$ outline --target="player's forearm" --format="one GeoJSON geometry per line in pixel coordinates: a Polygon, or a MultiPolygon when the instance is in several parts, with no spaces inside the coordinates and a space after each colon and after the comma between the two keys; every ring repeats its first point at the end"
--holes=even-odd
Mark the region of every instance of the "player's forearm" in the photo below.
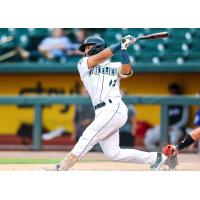
{"type": "Polygon", "coordinates": [[[200,137],[200,127],[197,128],[190,132],[190,135],[195,141],[199,139],[200,137]]]}
{"type": "Polygon", "coordinates": [[[112,57],[116,52],[120,50],[121,46],[121,44],[119,43],[117,44],[111,45],[111,46],[105,49],[99,53],[88,58],[88,67],[91,68],[108,59],[112,57]]]}
{"type": "Polygon", "coordinates": [[[130,60],[127,50],[121,50],[121,61],[122,65],[121,70],[120,69],[121,74],[125,74],[126,75],[131,74],[132,70],[132,66],[130,60]]]}

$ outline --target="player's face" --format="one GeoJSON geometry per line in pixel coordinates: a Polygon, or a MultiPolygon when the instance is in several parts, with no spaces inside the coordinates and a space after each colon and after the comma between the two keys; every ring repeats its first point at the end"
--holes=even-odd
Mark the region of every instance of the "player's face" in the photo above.
{"type": "Polygon", "coordinates": [[[88,51],[94,46],[92,45],[87,45],[85,48],[85,52],[84,52],[87,56],[88,51]]]}

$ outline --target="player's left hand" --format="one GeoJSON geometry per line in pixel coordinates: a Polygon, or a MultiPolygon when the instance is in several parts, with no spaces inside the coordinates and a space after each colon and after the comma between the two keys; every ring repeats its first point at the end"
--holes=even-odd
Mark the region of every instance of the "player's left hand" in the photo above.
{"type": "Polygon", "coordinates": [[[136,42],[136,38],[130,35],[128,35],[124,37],[121,39],[121,49],[123,50],[127,50],[127,49],[130,45],[135,43],[136,42]]]}

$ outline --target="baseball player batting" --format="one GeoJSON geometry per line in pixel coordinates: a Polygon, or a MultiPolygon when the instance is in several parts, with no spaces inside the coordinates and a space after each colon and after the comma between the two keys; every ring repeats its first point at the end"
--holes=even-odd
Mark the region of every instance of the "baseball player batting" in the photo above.
{"type": "Polygon", "coordinates": [[[120,80],[130,77],[133,73],[132,68],[127,50],[128,47],[136,42],[136,38],[129,35],[122,38],[121,42],[107,47],[105,42],[102,38],[94,36],[86,38],[84,42],[79,48],[85,55],[78,63],[78,69],[81,79],[91,98],[95,112],[95,119],[85,130],[77,143],[68,155],[57,165],[51,169],[46,170],[50,170],[64,171],[68,170],[80,159],[88,152],[90,151],[95,144],[99,143],[106,157],[113,161],[126,162],[133,163],[150,164],[152,170],[159,170],[163,164],[165,164],[168,159],[168,157],[161,153],[153,152],[146,152],[133,149],[121,149],[119,146],[119,129],[124,125],[127,120],[127,107],[121,99],[120,88],[120,80]],[[119,51],[121,54],[121,62],[110,62],[109,59],[119,51]]]}

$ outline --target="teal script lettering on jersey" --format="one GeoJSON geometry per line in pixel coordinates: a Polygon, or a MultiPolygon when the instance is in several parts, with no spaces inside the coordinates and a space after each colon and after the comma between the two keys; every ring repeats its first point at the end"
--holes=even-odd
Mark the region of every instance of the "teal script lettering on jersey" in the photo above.
{"type": "Polygon", "coordinates": [[[105,74],[112,76],[116,76],[117,74],[117,69],[116,68],[106,67],[97,66],[92,68],[91,68],[89,72],[89,75],[96,74],[94,75],[105,74]]]}

